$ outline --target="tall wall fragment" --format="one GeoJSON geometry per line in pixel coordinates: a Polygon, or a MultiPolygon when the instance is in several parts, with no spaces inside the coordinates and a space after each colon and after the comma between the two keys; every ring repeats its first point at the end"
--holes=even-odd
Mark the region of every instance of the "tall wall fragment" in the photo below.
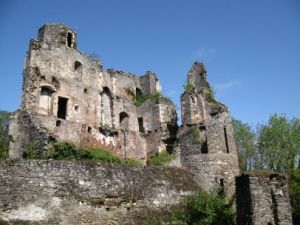
{"type": "Polygon", "coordinates": [[[205,190],[209,191],[218,188],[225,188],[231,197],[234,193],[235,186],[234,183],[234,177],[239,174],[239,168],[238,164],[237,151],[234,140],[230,112],[226,106],[216,101],[213,95],[212,89],[206,79],[207,73],[203,64],[196,62],[188,73],[185,91],[181,97],[181,103],[182,125],[179,131],[179,140],[181,155],[181,160],[182,166],[187,168],[194,176],[197,181],[205,190]]]}
{"type": "Polygon", "coordinates": [[[236,178],[236,194],[237,216],[237,224],[240,225],[250,224],[257,225],[293,225],[292,221],[291,208],[288,194],[287,181],[285,177],[275,174],[265,175],[261,176],[253,175],[246,175],[244,174],[236,178]]]}

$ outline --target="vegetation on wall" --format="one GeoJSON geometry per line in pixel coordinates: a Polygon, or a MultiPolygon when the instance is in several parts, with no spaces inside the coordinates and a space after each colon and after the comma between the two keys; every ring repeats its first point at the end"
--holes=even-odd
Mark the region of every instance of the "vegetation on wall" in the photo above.
{"type": "Polygon", "coordinates": [[[158,152],[156,152],[150,155],[147,161],[147,165],[157,166],[161,166],[166,164],[168,163],[175,158],[175,156],[165,151],[164,151],[160,153],[158,152]]]}
{"type": "Polygon", "coordinates": [[[165,96],[164,96],[159,92],[155,94],[143,95],[140,94],[135,96],[134,100],[133,104],[137,107],[143,104],[146,100],[164,100],[168,101],[173,104],[172,100],[169,97],[165,96]]]}
{"type": "Polygon", "coordinates": [[[122,159],[118,157],[113,155],[110,151],[100,148],[89,148],[79,147],[71,143],[67,142],[56,142],[58,143],[53,143],[51,147],[49,147],[48,151],[43,151],[42,153],[37,149],[33,147],[29,147],[24,157],[28,159],[43,159],[66,160],[77,160],[82,161],[101,162],[118,164],[131,165],[141,165],[141,163],[135,160],[131,159],[122,159]]]}
{"type": "Polygon", "coordinates": [[[9,140],[7,127],[9,118],[9,113],[4,111],[1,111],[0,109],[0,159],[3,158],[7,158],[8,156],[9,144],[9,140]]]}
{"type": "Polygon", "coordinates": [[[194,90],[194,87],[192,83],[191,83],[187,80],[186,79],[184,86],[183,84],[184,91],[190,91],[194,90]]]}

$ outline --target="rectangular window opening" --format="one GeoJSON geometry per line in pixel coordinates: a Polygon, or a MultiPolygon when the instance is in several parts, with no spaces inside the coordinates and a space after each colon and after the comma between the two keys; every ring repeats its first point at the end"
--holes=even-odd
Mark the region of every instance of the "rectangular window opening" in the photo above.
{"type": "Polygon", "coordinates": [[[229,153],[229,149],[228,140],[226,127],[224,127],[224,132],[225,142],[226,148],[226,152],[229,153]]]}
{"type": "Polygon", "coordinates": [[[138,120],[139,132],[144,133],[145,132],[143,122],[143,118],[142,117],[138,117],[138,120]]]}
{"type": "Polygon", "coordinates": [[[58,97],[58,106],[57,117],[65,120],[66,119],[67,109],[67,105],[68,99],[63,97],[58,97]]]}

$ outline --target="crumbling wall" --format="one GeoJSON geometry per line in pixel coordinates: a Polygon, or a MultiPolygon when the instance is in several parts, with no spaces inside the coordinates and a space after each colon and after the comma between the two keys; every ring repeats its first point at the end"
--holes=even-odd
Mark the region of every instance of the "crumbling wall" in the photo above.
{"type": "Polygon", "coordinates": [[[181,158],[181,165],[189,170],[193,174],[194,178],[204,190],[210,191],[219,188],[226,189],[228,196],[233,197],[235,190],[234,177],[238,175],[239,171],[237,151],[234,140],[233,129],[231,122],[231,117],[229,111],[226,106],[216,101],[213,95],[213,91],[206,79],[206,72],[204,64],[195,62],[187,75],[186,89],[181,98],[182,122],[178,135],[181,158]]]}
{"type": "Polygon", "coordinates": [[[0,161],[0,224],[11,224],[131,224],[137,224],[134,219],[143,213],[143,210],[161,210],[179,202],[182,196],[190,194],[197,186],[188,172],[177,168],[147,167],[131,167],[119,165],[82,163],[78,162],[50,161],[0,161]]]}
{"type": "Polygon", "coordinates": [[[293,225],[292,221],[291,208],[289,200],[287,184],[286,178],[277,174],[263,175],[246,175],[244,174],[236,178],[236,196],[237,218],[237,224],[240,225],[250,224],[257,225],[293,225]]]}

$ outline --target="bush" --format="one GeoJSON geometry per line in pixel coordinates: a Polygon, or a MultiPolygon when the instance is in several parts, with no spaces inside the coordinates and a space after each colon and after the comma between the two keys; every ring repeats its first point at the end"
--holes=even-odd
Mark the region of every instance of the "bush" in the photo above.
{"type": "Polygon", "coordinates": [[[3,138],[0,138],[0,159],[3,159],[8,158],[9,146],[9,141],[7,137],[7,139],[3,138]]]}
{"type": "Polygon", "coordinates": [[[183,86],[185,91],[190,91],[194,90],[194,88],[193,84],[188,81],[187,80],[183,86]]]}
{"type": "Polygon", "coordinates": [[[177,207],[173,209],[173,215],[174,219],[177,223],[175,224],[188,225],[235,225],[235,213],[231,203],[227,203],[224,195],[221,195],[215,192],[209,194],[202,191],[198,191],[196,195],[187,197],[184,202],[183,207],[177,207]]]}
{"type": "Polygon", "coordinates": [[[164,165],[169,162],[173,159],[175,158],[175,156],[171,154],[169,154],[169,153],[165,151],[160,153],[158,152],[154,152],[156,153],[151,154],[147,161],[147,165],[152,165],[159,166],[164,165]]]}
{"type": "Polygon", "coordinates": [[[30,159],[43,159],[66,160],[79,160],[83,161],[102,162],[119,164],[135,166],[142,164],[140,162],[132,159],[122,159],[118,157],[113,155],[110,151],[104,149],[98,148],[87,148],[79,147],[71,143],[67,142],[57,142],[52,145],[48,150],[43,153],[39,152],[35,146],[36,145],[29,145],[28,149],[24,155],[25,158],[30,159]]]}

